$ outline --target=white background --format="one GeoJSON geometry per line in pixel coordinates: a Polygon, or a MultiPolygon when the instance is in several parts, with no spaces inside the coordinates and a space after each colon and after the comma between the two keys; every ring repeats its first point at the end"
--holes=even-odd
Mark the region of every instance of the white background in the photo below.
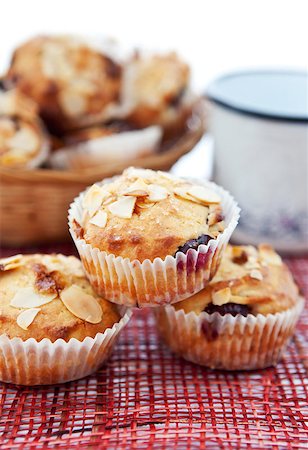
{"type": "Polygon", "coordinates": [[[153,0],[82,0],[3,0],[1,4],[0,53],[0,71],[4,71],[12,49],[23,40],[37,33],[74,33],[96,35],[111,35],[116,37],[127,45],[133,45],[159,49],[176,49],[191,63],[193,70],[193,80],[196,87],[203,90],[212,78],[226,71],[244,67],[266,66],[308,68],[308,0],[153,0]]]}

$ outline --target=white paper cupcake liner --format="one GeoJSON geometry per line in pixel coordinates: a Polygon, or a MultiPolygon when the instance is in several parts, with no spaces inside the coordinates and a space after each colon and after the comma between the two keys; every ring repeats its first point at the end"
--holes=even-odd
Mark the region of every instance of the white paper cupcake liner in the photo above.
{"type": "Polygon", "coordinates": [[[141,130],[133,130],[125,131],[108,136],[91,139],[87,141],[59,149],[51,154],[49,160],[50,167],[58,169],[84,169],[106,163],[110,163],[118,161],[131,161],[137,158],[152,154],[156,152],[162,137],[162,128],[158,126],[151,126],[141,130]]]}
{"type": "Polygon", "coordinates": [[[109,254],[104,251],[94,248],[83,239],[78,238],[75,232],[73,224],[75,219],[80,225],[82,222],[83,208],[82,203],[85,192],[81,193],[70,206],[69,213],[69,229],[78,251],[86,273],[91,284],[98,294],[110,301],[128,306],[156,306],[173,303],[184,299],[203,289],[216,272],[219,265],[222,253],[228,242],[238,222],[240,209],[230,194],[222,188],[211,182],[189,179],[213,190],[222,197],[222,205],[226,226],[225,230],[215,239],[210,240],[207,245],[200,245],[198,250],[191,249],[186,254],[179,252],[174,256],[168,255],[165,259],[155,258],[153,262],[148,259],[142,262],[109,254]]]}
{"type": "Polygon", "coordinates": [[[9,338],[5,335],[0,335],[0,381],[22,385],[40,385],[60,383],[66,382],[82,378],[96,371],[110,355],[114,344],[120,332],[128,322],[132,313],[128,310],[123,316],[120,321],[114,324],[112,328],[106,329],[104,333],[99,333],[93,338],[88,336],[82,341],[73,338],[66,342],[62,338],[52,342],[46,338],[39,342],[32,338],[25,341],[19,338],[9,338]]]}
{"type": "Polygon", "coordinates": [[[265,368],[277,364],[294,330],[296,323],[304,305],[304,301],[301,297],[295,306],[285,311],[274,314],[263,315],[259,314],[255,316],[251,314],[246,317],[239,315],[233,317],[230,313],[223,316],[216,312],[210,315],[204,311],[198,315],[194,312],[186,313],[182,310],[176,310],[171,306],[163,307],[156,310],[156,321],[160,334],[168,346],[178,355],[189,361],[215,369],[236,370],[248,370],[265,368]]]}

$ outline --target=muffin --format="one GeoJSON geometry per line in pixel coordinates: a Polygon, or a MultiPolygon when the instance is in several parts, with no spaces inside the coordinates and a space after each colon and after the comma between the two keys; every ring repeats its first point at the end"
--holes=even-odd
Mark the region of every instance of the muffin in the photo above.
{"type": "Polygon", "coordinates": [[[18,255],[0,260],[0,319],[1,325],[0,348],[0,377],[1,381],[27,385],[58,383],[80,378],[96,370],[110,354],[112,346],[119,332],[129,319],[129,314],[121,313],[116,306],[99,297],[92,289],[84,274],[80,261],[73,256],[33,254],[28,256],[18,255]]]}
{"type": "Polygon", "coordinates": [[[92,46],[83,39],[72,36],[39,36],[28,41],[15,50],[6,78],[17,86],[22,92],[35,100],[39,106],[41,115],[52,131],[57,132],[79,127],[89,123],[94,123],[103,118],[108,117],[108,112],[119,100],[122,71],[121,65],[108,56],[92,46]]]}
{"type": "Polygon", "coordinates": [[[119,126],[106,126],[105,125],[92,127],[75,132],[66,137],[66,141],[69,145],[59,149],[51,154],[50,158],[48,163],[50,167],[58,169],[85,169],[104,164],[115,163],[120,161],[129,163],[137,158],[141,158],[157,152],[162,136],[162,129],[158,126],[153,126],[138,130],[126,129],[119,126]]]}
{"type": "Polygon", "coordinates": [[[70,231],[79,252],[88,277],[96,291],[108,300],[129,305],[155,305],[174,302],[187,297],[203,288],[216,272],[219,262],[221,251],[228,241],[238,220],[239,210],[231,196],[221,188],[212,183],[177,178],[167,173],[141,169],[129,168],[120,176],[94,185],[74,201],[69,212],[69,221],[70,231]]]}
{"type": "Polygon", "coordinates": [[[156,316],[158,328],[163,338],[172,350],[187,360],[216,369],[236,370],[264,368],[276,364],[293,332],[295,325],[303,307],[303,300],[299,296],[298,289],[287,267],[276,252],[268,245],[260,245],[257,249],[251,246],[228,246],[222,258],[221,264],[214,278],[202,291],[175,305],[159,309],[156,316]]]}
{"type": "Polygon", "coordinates": [[[10,90],[6,91],[0,89],[0,166],[7,168],[25,168],[29,169],[37,167],[45,161],[48,155],[50,144],[43,125],[38,116],[35,104],[29,99],[15,90],[10,90]]]}
{"type": "Polygon", "coordinates": [[[121,97],[123,109],[128,111],[126,120],[138,127],[145,127],[154,124],[161,125],[166,131],[181,131],[185,126],[188,117],[192,112],[192,106],[194,99],[189,89],[190,75],[190,70],[188,65],[184,62],[174,53],[170,53],[165,55],[144,55],[138,54],[127,63],[124,70],[121,97]]]}

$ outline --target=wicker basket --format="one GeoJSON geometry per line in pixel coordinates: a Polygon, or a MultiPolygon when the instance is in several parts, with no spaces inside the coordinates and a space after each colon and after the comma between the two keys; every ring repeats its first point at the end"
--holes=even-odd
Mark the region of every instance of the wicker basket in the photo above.
{"type": "MultiPolygon", "coordinates": [[[[69,235],[67,228],[67,214],[68,206],[77,194],[96,181],[122,172],[128,163],[117,162],[81,171],[61,171],[42,169],[27,171],[20,171],[4,169],[0,169],[0,239],[2,245],[13,246],[19,246],[69,240],[69,235]]],[[[171,142],[158,154],[136,159],[128,164],[140,167],[167,170],[184,154],[190,151],[201,138],[205,129],[205,119],[203,105],[199,104],[194,113],[194,117],[186,131],[176,139],[171,142]]]]}

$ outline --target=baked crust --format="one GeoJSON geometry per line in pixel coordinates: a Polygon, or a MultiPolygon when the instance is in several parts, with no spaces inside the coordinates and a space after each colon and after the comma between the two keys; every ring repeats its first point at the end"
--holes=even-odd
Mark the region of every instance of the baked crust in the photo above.
{"type": "Polygon", "coordinates": [[[25,340],[31,337],[38,341],[47,338],[53,342],[59,339],[69,340],[73,337],[82,342],[87,336],[94,337],[98,332],[103,333],[107,328],[111,328],[121,317],[116,306],[97,296],[84,275],[80,261],[72,256],[35,254],[27,256],[21,256],[16,267],[7,270],[1,262],[5,261],[0,259],[0,323],[1,333],[11,338],[17,337],[25,340]],[[90,323],[77,317],[69,311],[60,298],[61,291],[73,285],[78,286],[85,293],[95,298],[102,309],[102,317],[99,323],[90,323]],[[25,287],[33,287],[36,292],[44,295],[55,294],[56,298],[46,304],[39,306],[40,310],[26,331],[17,324],[17,318],[23,309],[11,306],[10,303],[17,292],[25,287]]]}
{"type": "Polygon", "coordinates": [[[123,105],[130,111],[126,120],[138,127],[144,127],[154,124],[160,125],[166,129],[175,128],[179,129],[184,127],[186,121],[192,110],[192,97],[188,90],[190,78],[190,71],[189,66],[178,57],[176,53],[173,52],[165,55],[157,55],[145,56],[138,54],[128,63],[125,69],[122,92],[123,105]]]}
{"type": "Polygon", "coordinates": [[[51,129],[57,132],[74,128],[87,123],[93,123],[96,119],[101,117],[107,107],[119,101],[122,72],[121,66],[110,58],[93,48],[80,39],[69,36],[39,36],[28,41],[15,50],[6,78],[11,81],[24,93],[35,100],[40,108],[40,113],[51,129]]]}
{"type": "Polygon", "coordinates": [[[167,193],[166,198],[150,204],[145,208],[135,208],[134,212],[130,218],[119,218],[108,211],[109,203],[100,207],[99,211],[105,211],[108,217],[105,227],[99,227],[91,223],[91,216],[85,214],[85,219],[83,225],[83,238],[88,243],[102,251],[133,260],[137,259],[141,261],[149,258],[152,262],[157,256],[163,259],[168,255],[174,256],[178,249],[191,239],[204,235],[208,235],[215,239],[224,228],[220,204],[206,205],[183,198],[174,193],[174,189],[179,186],[192,186],[193,184],[184,180],[178,179],[162,172],[130,168],[114,181],[103,186],[115,198],[130,188],[135,182],[140,181],[148,185],[153,185],[164,188],[167,193]],[[220,227],[216,228],[219,222],[220,227]]]}
{"type": "Polygon", "coordinates": [[[0,165],[4,167],[22,168],[27,167],[31,168],[35,167],[44,161],[47,157],[49,146],[49,142],[43,126],[38,116],[36,106],[31,99],[29,99],[15,89],[5,91],[0,90],[0,165]]]}
{"type": "Polygon", "coordinates": [[[287,266],[283,263],[279,255],[269,245],[261,244],[257,249],[251,246],[233,246],[229,245],[223,255],[221,263],[215,276],[209,284],[200,292],[174,306],[176,310],[182,309],[187,313],[193,311],[198,314],[204,311],[208,305],[213,303],[219,305],[230,303],[242,305],[248,305],[250,312],[255,315],[259,313],[264,314],[274,314],[291,308],[298,302],[298,289],[287,266]]]}

